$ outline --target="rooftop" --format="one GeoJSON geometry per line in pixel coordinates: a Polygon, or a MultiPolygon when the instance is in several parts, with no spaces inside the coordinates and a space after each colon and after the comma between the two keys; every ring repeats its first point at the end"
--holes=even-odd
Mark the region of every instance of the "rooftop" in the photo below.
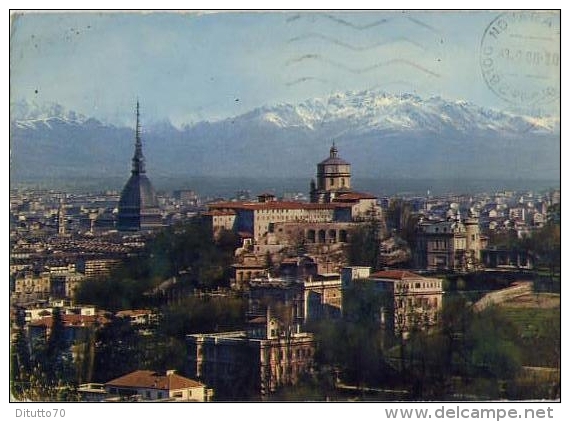
{"type": "Polygon", "coordinates": [[[410,271],[400,270],[384,270],[386,271],[381,271],[371,274],[369,278],[379,278],[386,279],[401,280],[413,278],[422,278],[422,276],[418,274],[414,273],[410,271]]]}
{"type": "Polygon", "coordinates": [[[204,387],[204,384],[188,378],[183,377],[173,372],[162,373],[149,370],[137,370],[135,371],[110,381],[105,384],[108,386],[119,387],[142,388],[147,388],[165,390],[174,390],[186,388],[204,387]]]}
{"type": "Polygon", "coordinates": [[[333,201],[335,202],[352,201],[356,201],[364,199],[377,199],[377,197],[371,194],[358,192],[348,192],[344,193],[341,193],[336,196],[333,201]]]}
{"type": "MultiPolygon", "coordinates": [[[[109,319],[101,315],[85,315],[69,314],[61,315],[62,320],[65,327],[91,326],[97,323],[101,324],[105,324],[109,322],[109,319]]],[[[30,323],[31,326],[51,328],[53,324],[53,318],[50,314],[50,316],[46,316],[40,319],[35,320],[30,323]]]]}
{"type": "Polygon", "coordinates": [[[289,210],[316,209],[334,209],[343,205],[339,204],[329,204],[313,203],[290,201],[251,202],[227,202],[221,202],[209,204],[208,206],[211,212],[215,210],[225,209],[258,210],[291,209],[289,210]]]}

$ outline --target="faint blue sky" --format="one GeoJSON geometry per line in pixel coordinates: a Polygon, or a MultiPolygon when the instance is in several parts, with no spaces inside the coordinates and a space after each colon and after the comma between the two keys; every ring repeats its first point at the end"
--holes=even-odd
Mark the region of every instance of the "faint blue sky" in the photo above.
{"type": "Polygon", "coordinates": [[[483,33],[499,12],[386,12],[322,12],[138,13],[83,12],[79,13],[25,13],[12,17],[10,70],[11,100],[24,99],[37,102],[58,102],[68,108],[112,123],[132,125],[132,108],[136,97],[140,98],[147,122],[169,119],[176,124],[223,118],[245,112],[260,106],[326,96],[333,92],[373,88],[395,93],[407,92],[465,100],[497,109],[545,114],[558,113],[558,100],[544,106],[540,109],[518,110],[489,90],[482,77],[479,56],[483,33]]]}

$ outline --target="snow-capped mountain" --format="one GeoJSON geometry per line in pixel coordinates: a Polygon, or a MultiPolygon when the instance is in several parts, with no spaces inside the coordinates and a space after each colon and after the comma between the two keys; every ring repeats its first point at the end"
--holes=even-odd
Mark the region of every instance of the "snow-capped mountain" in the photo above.
{"type": "Polygon", "coordinates": [[[259,108],[240,117],[252,121],[256,120],[281,127],[298,127],[316,130],[331,124],[346,127],[352,126],[357,133],[364,133],[377,130],[398,132],[407,130],[439,132],[443,129],[462,132],[483,131],[515,132],[532,130],[550,132],[558,130],[558,121],[553,117],[542,118],[516,115],[484,108],[465,101],[452,101],[437,97],[424,99],[412,94],[393,95],[378,91],[361,91],[334,94],[327,98],[310,99],[296,105],[286,104],[259,108]]]}
{"type": "MultiPolygon", "coordinates": [[[[541,118],[510,114],[480,107],[474,104],[435,97],[424,99],[411,94],[393,95],[377,91],[336,93],[329,97],[310,99],[297,104],[280,104],[258,108],[242,115],[218,121],[199,123],[179,129],[166,122],[143,127],[144,152],[150,177],[222,176],[237,177],[314,177],[314,165],[327,156],[330,143],[336,142],[341,156],[353,164],[353,172],[356,176],[403,178],[505,178],[558,179],[560,172],[560,123],[555,117],[541,118]]],[[[62,106],[33,104],[19,102],[11,105],[11,174],[14,180],[33,180],[48,177],[100,177],[113,175],[120,179],[128,175],[134,140],[133,129],[108,125],[66,110],[62,106]]]]}
{"type": "Polygon", "coordinates": [[[81,124],[89,119],[81,114],[74,111],[66,110],[64,106],[56,103],[45,103],[39,104],[35,102],[30,102],[23,99],[10,103],[10,114],[11,120],[17,127],[24,128],[34,128],[39,125],[44,125],[50,128],[52,122],[57,121],[72,124],[81,124]]]}

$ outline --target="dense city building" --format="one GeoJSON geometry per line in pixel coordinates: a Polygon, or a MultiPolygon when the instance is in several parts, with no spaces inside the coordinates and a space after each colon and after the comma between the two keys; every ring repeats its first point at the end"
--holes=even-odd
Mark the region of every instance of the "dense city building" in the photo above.
{"type": "MultiPolygon", "coordinates": [[[[115,191],[80,193],[18,189],[10,192],[10,288],[12,336],[25,335],[33,359],[56,330],[62,333],[62,356],[78,368],[86,368],[104,348],[114,348],[96,336],[121,325],[149,351],[163,347],[158,328],[167,333],[171,328],[160,326],[171,317],[181,318],[181,328],[192,315],[166,315],[186,300],[195,300],[207,310],[230,302],[240,313],[231,331],[224,331],[225,319],[203,330],[178,333],[186,342],[178,362],[186,362],[182,370],[194,379],[183,378],[174,372],[136,371],[106,381],[90,382],[97,374],[86,371],[77,392],[84,401],[199,401],[243,399],[268,399],[332,369],[314,358],[323,334],[334,336],[336,327],[348,336],[355,321],[366,320],[366,332],[374,331],[382,345],[399,344],[403,353],[414,333],[433,335],[441,325],[445,300],[451,295],[443,290],[444,277],[453,289],[466,288],[474,280],[492,280],[486,288],[497,289],[465,309],[475,309],[531,292],[531,283],[493,287],[494,278],[528,275],[540,253],[521,248],[525,240],[560,221],[560,190],[545,192],[503,192],[433,196],[409,195],[381,198],[352,190],[351,168],[332,145],[329,158],[317,164],[317,181],[311,185],[310,200],[297,193],[280,197],[265,191],[252,200],[249,191],[241,188],[234,199],[206,198],[189,189],[157,194],[146,176],[137,103],[137,121],[131,177],[120,195],[115,191]],[[75,304],[73,300],[82,283],[92,287],[117,282],[117,269],[131,258],[144,258],[158,227],[173,225],[170,241],[187,228],[177,224],[196,217],[208,224],[212,235],[208,245],[228,247],[229,254],[223,265],[195,269],[172,262],[175,273],[152,280],[141,302],[110,312],[90,304],[75,304]],[[350,266],[364,254],[374,266],[350,266]],[[360,292],[368,294],[360,308],[360,292]]],[[[335,389],[349,378],[350,368],[336,369],[335,389]]],[[[183,252],[199,256],[206,244],[196,242],[183,252]]],[[[390,365],[398,360],[385,350],[390,365]]],[[[343,354],[351,347],[338,345],[343,354]]],[[[550,270],[554,274],[556,262],[552,260],[550,270]]]]}

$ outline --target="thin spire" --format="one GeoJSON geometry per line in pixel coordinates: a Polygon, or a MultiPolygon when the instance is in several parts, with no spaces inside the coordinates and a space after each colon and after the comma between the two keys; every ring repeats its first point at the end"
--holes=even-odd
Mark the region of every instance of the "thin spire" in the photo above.
{"type": "Polygon", "coordinates": [[[136,107],[136,122],[135,145],[135,152],[132,161],[132,174],[141,174],[145,173],[144,160],[144,156],[142,150],[141,132],[140,121],[140,108],[138,99],[137,98],[136,107]]]}
{"type": "Polygon", "coordinates": [[[140,136],[140,108],[138,99],[137,98],[136,107],[136,140],[137,144],[140,144],[141,143],[140,136]]]}

